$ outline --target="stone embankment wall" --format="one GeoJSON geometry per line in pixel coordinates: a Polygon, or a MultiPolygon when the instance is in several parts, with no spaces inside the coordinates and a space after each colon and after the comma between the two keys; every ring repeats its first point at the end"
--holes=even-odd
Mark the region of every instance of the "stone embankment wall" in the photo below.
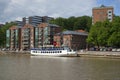
{"type": "Polygon", "coordinates": [[[0,51],[1,56],[2,55],[7,54],[30,54],[30,51],[0,51]]]}
{"type": "Polygon", "coordinates": [[[113,57],[120,58],[120,52],[116,52],[108,51],[78,51],[78,56],[82,56],[91,57],[113,57]]]}

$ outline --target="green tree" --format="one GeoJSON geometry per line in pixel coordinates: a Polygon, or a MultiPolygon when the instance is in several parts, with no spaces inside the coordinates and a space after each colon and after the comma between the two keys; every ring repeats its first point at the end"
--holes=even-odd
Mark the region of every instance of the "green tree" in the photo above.
{"type": "Polygon", "coordinates": [[[66,29],[66,24],[65,26],[66,20],[66,19],[61,17],[57,17],[59,18],[53,19],[49,22],[52,24],[56,24],[59,25],[62,29],[62,30],[66,29]]]}
{"type": "Polygon", "coordinates": [[[83,17],[78,17],[77,20],[74,25],[74,30],[78,29],[82,29],[88,32],[89,32],[90,27],[92,23],[92,18],[88,16],[81,16],[83,17]]]}
{"type": "Polygon", "coordinates": [[[6,23],[4,26],[3,25],[1,29],[0,27],[0,47],[5,47],[6,41],[6,30],[10,28],[11,26],[16,25],[15,23],[11,22],[10,23],[6,23]]]}
{"type": "Polygon", "coordinates": [[[68,30],[73,30],[74,29],[74,25],[76,21],[76,19],[73,15],[72,17],[69,17],[66,21],[67,24],[66,25],[68,30]]]}
{"type": "Polygon", "coordinates": [[[90,45],[91,44],[98,46],[99,49],[100,43],[100,38],[99,37],[100,33],[102,33],[100,29],[100,28],[102,24],[101,22],[97,22],[96,24],[91,27],[90,32],[88,36],[87,41],[90,45]]]}
{"type": "Polygon", "coordinates": [[[101,46],[109,46],[107,44],[109,36],[111,35],[110,32],[111,26],[112,28],[112,23],[107,20],[107,21],[102,22],[102,24],[99,31],[98,30],[99,34],[98,38],[100,45],[101,46]]]}
{"type": "Polygon", "coordinates": [[[92,26],[89,33],[87,40],[88,43],[90,44],[94,44],[94,45],[99,47],[100,46],[113,46],[120,47],[120,17],[118,16],[116,16],[112,22],[110,22],[107,20],[103,22],[98,22],[93,25],[92,26]]]}
{"type": "Polygon", "coordinates": [[[92,22],[92,18],[88,16],[76,17],[72,16],[68,18],[63,18],[61,17],[51,20],[50,23],[55,24],[56,24],[62,27],[62,30],[75,30],[82,29],[87,31],[88,33],[92,22]]]}
{"type": "Polygon", "coordinates": [[[113,21],[112,24],[112,26],[110,30],[110,36],[108,40],[108,44],[109,46],[113,46],[120,47],[120,17],[118,16],[116,16],[113,21]]]}

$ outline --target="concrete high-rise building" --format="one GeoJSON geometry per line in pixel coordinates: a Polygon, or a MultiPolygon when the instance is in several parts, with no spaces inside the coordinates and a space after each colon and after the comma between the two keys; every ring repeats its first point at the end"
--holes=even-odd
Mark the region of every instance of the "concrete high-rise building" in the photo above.
{"type": "Polygon", "coordinates": [[[26,24],[30,24],[35,27],[39,25],[37,24],[43,23],[44,22],[49,23],[49,19],[50,20],[53,18],[46,16],[31,16],[29,17],[25,17],[24,16],[23,21],[24,26],[26,24]]]}
{"type": "Polygon", "coordinates": [[[16,26],[22,27],[23,26],[23,22],[21,21],[16,21],[18,20],[14,21],[12,21],[18,25],[16,26]]]}
{"type": "Polygon", "coordinates": [[[92,10],[92,24],[93,24],[99,21],[104,21],[108,19],[110,22],[113,20],[114,12],[114,8],[111,6],[106,6],[102,5],[99,7],[94,7],[92,10]]]}

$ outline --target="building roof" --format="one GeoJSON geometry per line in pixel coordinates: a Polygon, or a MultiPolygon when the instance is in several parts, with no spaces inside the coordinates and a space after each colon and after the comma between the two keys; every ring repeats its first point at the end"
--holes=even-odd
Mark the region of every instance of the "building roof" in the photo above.
{"type": "Polygon", "coordinates": [[[67,30],[69,31],[65,31],[60,33],[55,34],[58,35],[62,34],[65,35],[83,35],[88,36],[88,33],[87,32],[83,32],[71,31],[67,30]]]}
{"type": "Polygon", "coordinates": [[[49,24],[49,26],[56,27],[61,27],[55,24],[49,24]]]}
{"type": "Polygon", "coordinates": [[[60,27],[58,25],[54,24],[44,23],[42,23],[37,26],[42,27],[49,27],[47,26],[52,27],[60,27]]]}
{"type": "Polygon", "coordinates": [[[113,8],[113,6],[106,6],[102,5],[99,7],[95,7],[92,9],[98,9],[109,8],[113,8]]]}

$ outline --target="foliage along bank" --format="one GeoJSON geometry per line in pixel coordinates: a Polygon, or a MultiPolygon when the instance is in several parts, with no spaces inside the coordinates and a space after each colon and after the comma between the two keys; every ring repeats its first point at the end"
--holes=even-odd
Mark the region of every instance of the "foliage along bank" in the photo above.
{"type": "Polygon", "coordinates": [[[116,47],[120,48],[120,17],[118,16],[116,16],[112,22],[110,22],[107,20],[103,22],[98,22],[93,25],[92,26],[89,33],[87,41],[89,44],[93,44],[94,45],[99,47],[97,48],[102,47],[109,47],[107,46],[112,47],[116,47]]]}
{"type": "Polygon", "coordinates": [[[15,23],[11,22],[10,23],[6,23],[5,25],[0,28],[0,47],[2,47],[2,48],[6,46],[6,30],[10,28],[11,26],[16,25],[15,23]]]}
{"type": "Polygon", "coordinates": [[[59,17],[50,21],[50,23],[55,24],[56,24],[62,27],[62,30],[80,30],[81,29],[86,31],[89,32],[92,22],[92,18],[88,16],[74,17],[73,15],[72,17],[66,18],[59,17]]]}

